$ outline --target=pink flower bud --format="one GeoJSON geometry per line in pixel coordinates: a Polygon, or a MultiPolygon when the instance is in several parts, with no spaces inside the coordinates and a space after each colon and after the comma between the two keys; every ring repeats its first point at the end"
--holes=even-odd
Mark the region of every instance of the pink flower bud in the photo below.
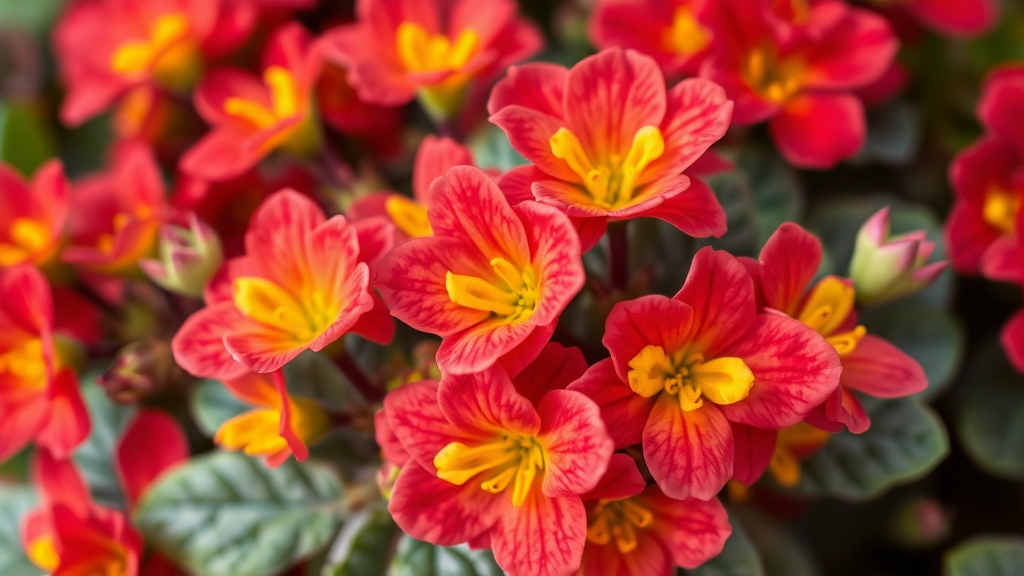
{"type": "Polygon", "coordinates": [[[188,296],[198,297],[202,295],[207,284],[219,268],[223,261],[223,254],[219,238],[209,226],[199,220],[194,214],[189,214],[189,229],[172,224],[164,224],[161,229],[159,251],[159,259],[149,259],[139,262],[142,269],[155,283],[172,292],[188,296]]]}

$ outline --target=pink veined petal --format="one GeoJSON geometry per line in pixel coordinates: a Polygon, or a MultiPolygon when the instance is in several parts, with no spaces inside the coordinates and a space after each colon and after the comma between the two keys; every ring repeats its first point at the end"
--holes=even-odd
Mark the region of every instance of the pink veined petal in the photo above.
{"type": "MultiPolygon", "coordinates": [[[[502,367],[514,381],[526,366],[533,365],[549,344],[553,346],[559,346],[550,341],[558,322],[557,320],[547,325],[535,327],[531,333],[520,343],[510,351],[503,355],[496,361],[496,365],[502,367]]],[[[520,383],[516,381],[516,389],[523,395],[531,399],[531,403],[535,404],[545,392],[554,389],[564,389],[563,380],[548,382],[533,382],[520,389],[520,383]],[[536,399],[532,396],[536,394],[536,399]]],[[[559,355],[555,362],[561,362],[561,355],[559,355]]],[[[584,361],[583,372],[586,369],[584,361]]],[[[546,371],[544,378],[548,377],[546,371]]],[[[571,351],[576,349],[567,349],[571,351]]]]}
{"type": "Polygon", "coordinates": [[[385,410],[382,408],[375,413],[374,418],[374,424],[375,438],[377,443],[381,448],[383,459],[399,467],[404,466],[412,458],[395,433],[389,421],[385,410]]]}
{"type": "Polygon", "coordinates": [[[539,437],[545,446],[546,466],[543,484],[544,494],[550,497],[580,495],[594,488],[606,469],[614,447],[601,419],[599,407],[580,392],[565,390],[555,390],[545,395],[537,408],[542,424],[539,437]]]}
{"type": "Polygon", "coordinates": [[[643,449],[644,457],[652,476],[664,493],[675,499],[695,498],[709,500],[715,497],[733,475],[734,451],[734,442],[730,425],[717,406],[706,401],[702,407],[691,411],[682,411],[675,396],[664,393],[659,396],[643,432],[643,449]]]}
{"type": "Polygon", "coordinates": [[[580,183],[581,179],[568,165],[564,160],[557,158],[551,150],[550,139],[564,124],[563,120],[549,114],[517,104],[513,104],[502,108],[491,115],[490,122],[501,128],[506,134],[512,147],[550,177],[569,182],[580,183]]]}
{"type": "Polygon", "coordinates": [[[536,324],[548,324],[556,320],[568,304],[582,288],[586,281],[578,236],[570,220],[556,209],[533,202],[524,202],[512,210],[521,220],[527,242],[532,265],[537,275],[537,281],[540,294],[536,309],[529,320],[536,324]]]}
{"type": "Polygon", "coordinates": [[[568,389],[580,392],[592,399],[600,407],[602,418],[617,450],[623,448],[641,443],[645,426],[656,401],[657,397],[646,398],[636,393],[618,377],[611,359],[604,359],[595,364],[577,381],[569,385],[568,389]]]}
{"type": "Polygon", "coordinates": [[[602,342],[609,351],[620,382],[628,382],[629,362],[648,345],[661,346],[669,356],[687,345],[694,313],[692,307],[680,301],[660,295],[650,295],[617,303],[612,309],[608,317],[602,342]]]}
{"type": "Polygon", "coordinates": [[[1009,361],[1018,372],[1024,373],[1024,311],[1017,311],[1010,319],[1004,327],[1001,333],[1000,341],[1009,361]]]}
{"type": "Polygon", "coordinates": [[[372,307],[360,316],[358,320],[351,326],[350,331],[376,343],[384,345],[390,344],[397,329],[385,302],[374,292],[369,292],[372,303],[372,307]]]}
{"type": "Polygon", "coordinates": [[[518,166],[501,175],[497,181],[499,187],[508,200],[509,204],[514,207],[523,202],[536,200],[531,187],[534,182],[550,179],[550,176],[542,171],[535,164],[518,166]]]}
{"type": "Polygon", "coordinates": [[[866,138],[866,119],[862,103],[856,96],[843,94],[817,93],[803,95],[790,102],[769,124],[773,139],[785,159],[797,167],[815,169],[828,169],[853,156],[862,148],[866,138]]]}
{"type": "Polygon", "coordinates": [[[529,399],[536,406],[549,391],[562,390],[582,376],[589,367],[581,351],[573,347],[565,347],[558,343],[548,342],[540,351],[538,355],[524,366],[523,359],[518,354],[514,360],[508,355],[502,358],[500,364],[512,379],[518,393],[529,399]]]}
{"type": "Polygon", "coordinates": [[[386,218],[382,215],[378,217],[368,217],[356,222],[351,222],[350,226],[355,230],[358,248],[358,261],[366,263],[371,272],[375,272],[376,267],[379,262],[394,246],[395,226],[386,218]]]}
{"type": "Polygon", "coordinates": [[[186,461],[190,454],[188,443],[183,431],[177,421],[162,411],[149,409],[140,411],[119,440],[116,451],[118,476],[125,490],[130,506],[134,506],[138,502],[149,486],[168,470],[180,463],[186,461]]]}
{"type": "Polygon", "coordinates": [[[509,324],[497,319],[488,319],[462,331],[445,337],[438,351],[436,359],[441,371],[456,374],[470,374],[491,368],[504,356],[525,345],[538,345],[538,341],[532,337],[534,331],[543,330],[550,337],[549,325],[536,326],[531,320],[509,324]]]}
{"type": "Polygon", "coordinates": [[[29,265],[21,265],[5,271],[0,275],[0,297],[3,303],[3,315],[20,329],[31,334],[40,334],[51,329],[55,322],[53,301],[50,286],[44,275],[37,269],[29,265]]]}
{"type": "Polygon", "coordinates": [[[327,240],[333,240],[337,263],[329,266],[326,276],[333,280],[339,277],[338,270],[351,270],[357,260],[358,242],[356,233],[342,216],[334,216],[329,224],[323,212],[312,199],[289,188],[272,195],[262,202],[253,215],[245,236],[246,251],[262,274],[296,295],[308,288],[305,280],[312,274],[319,278],[321,270],[314,269],[327,265],[328,254],[324,245],[327,240]],[[313,234],[319,227],[318,240],[313,234]]]}
{"type": "Polygon", "coordinates": [[[1016,284],[1024,284],[1024,246],[1018,238],[1013,236],[1003,236],[991,244],[982,256],[982,274],[990,280],[1015,283],[1016,284]]]}
{"type": "Polygon", "coordinates": [[[666,114],[660,126],[665,143],[665,152],[646,169],[644,173],[657,174],[676,174],[690,167],[716,142],[724,136],[732,118],[733,104],[719,85],[706,79],[691,78],[679,83],[668,92],[666,114]]]}
{"type": "Polygon", "coordinates": [[[533,63],[510,68],[504,78],[495,85],[491,92],[488,104],[488,113],[494,115],[507,106],[518,105],[555,118],[563,118],[562,108],[564,89],[568,71],[565,67],[546,63],[533,63]]]}
{"type": "Polygon", "coordinates": [[[397,388],[386,396],[383,410],[388,424],[394,436],[414,460],[430,473],[436,473],[433,459],[442,448],[453,441],[473,438],[477,433],[475,429],[465,430],[454,425],[445,417],[438,403],[438,381],[429,380],[410,384],[397,388]]]}
{"type": "Polygon", "coordinates": [[[585,501],[598,500],[602,499],[613,500],[623,499],[643,492],[646,487],[646,481],[640,472],[635,461],[631,456],[621,453],[616,453],[611,456],[606,470],[594,488],[580,496],[585,501]]]}
{"type": "Polygon", "coordinates": [[[689,186],[681,192],[665,200],[662,204],[641,213],[640,216],[660,219],[670,223],[684,233],[695,238],[720,237],[726,232],[727,226],[726,214],[713,191],[706,183],[699,179],[682,175],[689,180],[689,186]]]}
{"type": "Polygon", "coordinates": [[[542,421],[533,405],[517,391],[506,373],[498,366],[474,374],[462,375],[444,373],[438,387],[437,401],[444,416],[458,429],[467,431],[498,432],[509,430],[528,436],[536,436],[542,428],[542,421]]]}
{"type": "Polygon", "coordinates": [[[585,509],[579,497],[564,497],[552,498],[544,495],[538,486],[530,491],[526,501],[521,507],[507,506],[491,533],[491,544],[498,565],[508,573],[536,576],[563,576],[573,573],[580,564],[586,539],[586,529],[587,523],[585,509]]]}
{"type": "Polygon", "coordinates": [[[896,398],[915,394],[926,389],[929,383],[923,369],[919,363],[897,347],[880,337],[868,334],[862,339],[852,353],[841,358],[842,364],[842,372],[840,380],[842,386],[880,398],[896,398]]]}
{"type": "Polygon", "coordinates": [[[243,174],[258,163],[269,152],[247,144],[247,140],[253,134],[236,126],[225,125],[214,128],[184,153],[180,162],[181,171],[192,176],[213,182],[228,181],[243,174]]]}
{"type": "Polygon", "coordinates": [[[461,165],[473,165],[473,161],[470,151],[450,138],[438,138],[430,134],[423,141],[416,156],[413,171],[413,191],[418,202],[426,203],[431,184],[436,178],[444,176],[453,167],[461,165]]]}
{"type": "Polygon", "coordinates": [[[753,322],[756,311],[756,303],[753,282],[745,266],[729,253],[704,247],[695,255],[685,283],[674,298],[690,305],[694,311],[690,333],[684,340],[695,343],[695,351],[703,353],[707,359],[716,356],[720,350],[746,332],[753,322]]]}
{"type": "Polygon", "coordinates": [[[818,239],[795,223],[788,222],[781,225],[766,243],[760,254],[759,277],[766,305],[790,316],[794,315],[804,293],[817,273],[823,257],[822,245],[818,239]]]}
{"type": "Polygon", "coordinates": [[[0,416],[3,420],[5,433],[0,436],[0,461],[5,461],[16,454],[36,439],[38,432],[46,421],[49,405],[44,393],[38,393],[36,398],[15,404],[4,403],[0,405],[0,416]]]}
{"type": "Polygon", "coordinates": [[[767,468],[775,449],[777,432],[773,430],[766,430],[740,424],[733,423],[732,428],[735,445],[735,453],[733,479],[745,485],[750,486],[757,482],[767,468]]]}
{"type": "Polygon", "coordinates": [[[668,549],[675,565],[688,569],[693,569],[719,554],[732,531],[725,508],[717,498],[706,501],[692,499],[681,500],[670,498],[664,494],[655,486],[649,486],[645,492],[636,498],[639,504],[655,512],[655,522],[652,530],[668,549]]]}
{"type": "Polygon", "coordinates": [[[844,427],[852,433],[859,434],[867,431],[870,427],[870,418],[857,398],[850,389],[839,387],[825,402],[814,409],[807,415],[806,422],[817,428],[834,434],[843,431],[844,427]]]}

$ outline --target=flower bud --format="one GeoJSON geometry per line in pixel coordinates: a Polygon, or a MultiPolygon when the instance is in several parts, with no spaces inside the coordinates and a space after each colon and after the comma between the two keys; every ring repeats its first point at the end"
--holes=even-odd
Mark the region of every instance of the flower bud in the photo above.
{"type": "Polygon", "coordinates": [[[862,305],[874,305],[889,301],[920,291],[930,285],[947,266],[947,261],[927,263],[936,245],[927,239],[926,232],[921,230],[890,237],[889,207],[885,207],[868,219],[859,231],[853,256],[850,266],[850,276],[855,286],[858,303],[862,305]]]}
{"type": "Polygon", "coordinates": [[[157,284],[169,291],[186,296],[200,297],[209,281],[218,270],[223,261],[223,255],[220,241],[215,232],[207,225],[198,220],[194,214],[189,214],[189,229],[172,224],[163,224],[159,248],[159,259],[148,259],[140,262],[141,269],[157,284]]]}
{"type": "Polygon", "coordinates": [[[103,387],[110,398],[119,403],[126,404],[138,403],[160,392],[171,382],[184,374],[174,361],[169,343],[161,340],[149,340],[130,343],[118,353],[111,368],[98,379],[98,384],[103,387]]]}

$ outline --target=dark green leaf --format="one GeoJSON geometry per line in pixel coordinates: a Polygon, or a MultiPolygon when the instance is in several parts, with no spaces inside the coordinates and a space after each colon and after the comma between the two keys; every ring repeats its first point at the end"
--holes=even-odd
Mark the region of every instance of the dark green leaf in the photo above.
{"type": "Polygon", "coordinates": [[[732,519],[733,532],[727,541],[723,550],[719,555],[696,569],[685,571],[683,573],[693,576],[765,576],[765,570],[757,551],[745,532],[738,522],[732,519]]]}
{"type": "Polygon", "coordinates": [[[503,576],[503,572],[496,564],[491,553],[484,550],[472,551],[465,545],[454,547],[438,547],[406,536],[400,541],[388,576],[503,576]]]}
{"type": "Polygon", "coordinates": [[[789,528],[767,515],[759,513],[756,509],[745,507],[730,511],[730,518],[734,527],[741,521],[748,536],[760,556],[766,576],[821,576],[808,547],[789,528]]]}
{"type": "Polygon", "coordinates": [[[749,182],[755,208],[755,216],[758,239],[758,245],[762,246],[781,223],[798,220],[802,213],[804,202],[801,186],[792,168],[771,149],[759,147],[745,147],[736,159],[737,165],[749,182]]]}
{"type": "Polygon", "coordinates": [[[887,164],[901,166],[908,164],[916,157],[920,146],[921,124],[920,113],[908,103],[895,101],[868,111],[868,135],[864,146],[858,154],[857,159],[861,161],[877,161],[887,164]]]}
{"type": "Polygon", "coordinates": [[[89,488],[94,500],[105,506],[124,509],[125,502],[120,481],[115,470],[115,450],[121,435],[136,413],[133,408],[119,405],[111,401],[103,389],[95,384],[95,371],[88,376],[83,377],[83,396],[89,412],[92,428],[89,438],[75,452],[74,459],[89,488]]]}
{"type": "MultiPolygon", "coordinates": [[[[737,256],[756,256],[760,248],[758,241],[759,235],[757,224],[757,210],[753,196],[751,183],[742,173],[731,172],[713,176],[707,180],[714,191],[727,216],[727,231],[720,239],[706,239],[698,241],[698,246],[709,245],[728,251],[737,256]]],[[[678,230],[674,230],[677,234],[682,235],[678,230]]]]}
{"type": "Polygon", "coordinates": [[[490,125],[476,132],[471,138],[468,145],[472,153],[475,164],[482,168],[496,168],[503,172],[527,163],[525,158],[513,149],[504,131],[496,126],[490,125]]]}
{"type": "Polygon", "coordinates": [[[323,572],[324,576],[383,576],[387,574],[391,556],[397,537],[401,532],[386,509],[382,506],[364,510],[347,522],[331,555],[334,560],[323,572]]]}
{"type": "Polygon", "coordinates": [[[944,560],[945,568],[945,576],[1018,576],[1024,573],[1024,539],[1017,537],[985,537],[972,540],[960,545],[946,553],[944,560]]]}
{"type": "Polygon", "coordinates": [[[919,478],[936,466],[947,455],[949,448],[947,433],[941,421],[933,411],[912,398],[873,402],[869,412],[872,428],[860,435],[844,432],[833,436],[822,449],[802,464],[802,478],[795,491],[806,496],[829,496],[852,500],[869,499],[879,495],[892,486],[919,478]]]}
{"type": "Polygon", "coordinates": [[[1016,373],[1006,360],[1001,348],[994,342],[978,354],[965,377],[966,391],[959,402],[960,410],[957,419],[957,434],[965,450],[980,467],[991,474],[1014,479],[1024,479],[1024,377],[1016,373]]]}
{"type": "Polygon", "coordinates": [[[135,515],[135,523],[147,541],[198,576],[269,576],[313,555],[328,544],[339,527],[343,516],[342,488],[337,474],[326,466],[289,460],[277,468],[269,468],[261,461],[238,453],[217,452],[196,458],[165,475],[148,490],[135,515]]]}
{"type": "Polygon", "coordinates": [[[251,407],[231,394],[223,384],[214,380],[204,380],[199,383],[192,392],[190,399],[190,409],[197,425],[202,432],[209,436],[213,436],[224,422],[251,409],[251,407]]]}
{"type": "Polygon", "coordinates": [[[40,34],[45,33],[52,25],[65,1],[66,0],[0,0],[0,22],[40,34]]]}
{"type": "Polygon", "coordinates": [[[32,563],[25,555],[21,541],[21,520],[37,503],[37,498],[33,489],[26,486],[0,486],[0,573],[4,576],[40,576],[43,572],[32,563]]]}
{"type": "MultiPolygon", "coordinates": [[[[45,124],[34,111],[25,106],[8,102],[0,102],[0,161],[10,165],[27,177],[31,177],[38,167],[55,155],[55,145],[51,127],[45,124]]],[[[38,3],[15,0],[20,5],[32,5],[38,3]]],[[[3,4],[0,4],[0,23],[5,20],[2,13],[3,4]]]]}

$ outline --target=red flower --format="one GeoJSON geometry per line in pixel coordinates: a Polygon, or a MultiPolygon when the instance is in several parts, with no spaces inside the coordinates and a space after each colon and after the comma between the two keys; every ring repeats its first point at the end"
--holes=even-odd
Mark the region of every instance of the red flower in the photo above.
{"type": "Polygon", "coordinates": [[[206,77],[195,93],[195,104],[198,112],[214,129],[183,155],[180,166],[182,170],[194,176],[213,181],[228,180],[246,172],[272,151],[281,148],[298,155],[308,155],[320,149],[321,139],[313,102],[313,91],[322,66],[321,52],[301,25],[294,23],[279,29],[270,40],[264,53],[262,80],[243,70],[228,68],[215,70],[206,77]]]}
{"type": "Polygon", "coordinates": [[[706,247],[697,253],[684,286],[674,298],[652,295],[617,304],[609,315],[603,342],[612,357],[595,365],[569,389],[581,391],[596,401],[618,448],[642,443],[646,464],[662,491],[672,498],[713,499],[733,474],[734,440],[730,422],[766,429],[780,429],[797,423],[832,394],[839,382],[840,364],[835,350],[810,328],[780,314],[757,312],[754,284],[744,265],[729,254],[706,247]]]}
{"type": "Polygon", "coordinates": [[[550,64],[532,64],[514,68],[494,89],[488,106],[492,121],[506,132],[513,147],[534,164],[515,168],[500,179],[500,186],[514,203],[530,199],[555,206],[572,218],[580,229],[584,248],[590,248],[600,238],[608,221],[647,217],[664,219],[686,233],[695,237],[719,236],[726,231],[725,214],[708,185],[684,174],[727,130],[732,106],[719,86],[703,80],[689,79],[666,91],[663,76],[653,59],[633,51],[613,49],[585,59],[570,70],[550,64]]]}
{"type": "Polygon", "coordinates": [[[956,201],[947,221],[947,243],[954,268],[964,274],[984,273],[998,279],[1004,276],[998,269],[999,262],[1006,259],[1000,254],[1016,242],[1017,222],[1024,193],[1024,130],[1019,126],[1024,114],[1024,65],[1010,65],[996,70],[987,78],[977,114],[989,132],[984,138],[960,154],[950,168],[950,179],[956,194],[956,201]]]}
{"type": "Polygon", "coordinates": [[[998,0],[868,0],[868,4],[874,4],[883,11],[897,10],[907,12],[922,23],[940,33],[955,37],[968,37],[980,35],[992,29],[998,21],[999,7],[998,0]]]}
{"type": "Polygon", "coordinates": [[[750,262],[750,268],[758,283],[765,307],[799,320],[823,336],[838,352],[842,365],[841,385],[830,398],[811,415],[808,421],[825,430],[838,433],[844,425],[854,433],[865,432],[871,423],[853,391],[881,398],[897,398],[917,393],[927,388],[927,379],[921,366],[911,357],[880,337],[868,334],[863,326],[858,325],[854,307],[855,291],[850,280],[829,275],[811,286],[822,261],[822,247],[817,238],[794,223],[785,223],[773,234],[762,250],[759,263],[750,262]]]}
{"type": "Polygon", "coordinates": [[[177,364],[195,376],[223,380],[237,379],[251,372],[274,372],[307,348],[318,351],[351,330],[376,342],[388,343],[395,329],[382,301],[368,289],[372,265],[391,247],[391,227],[380,219],[351,224],[341,215],[328,219],[312,200],[286,189],[268,198],[253,216],[246,237],[246,255],[229,260],[207,288],[206,308],[189,317],[171,342],[177,364]]]}
{"type": "Polygon", "coordinates": [[[831,439],[831,433],[804,422],[777,431],[761,429],[737,424],[733,424],[733,433],[736,445],[733,479],[747,486],[751,486],[758,481],[766,470],[770,472],[775,481],[781,486],[794,487],[799,484],[802,474],[801,461],[808,458],[822,448],[831,439]]]}
{"type": "Polygon", "coordinates": [[[775,143],[789,162],[807,168],[828,168],[856,153],[864,144],[866,127],[863,105],[852,92],[870,85],[888,71],[898,48],[898,41],[885,20],[876,14],[831,0],[812,3],[805,18],[791,19],[780,18],[769,10],[768,0],[723,0],[716,5],[714,50],[700,74],[721,84],[736,104],[734,122],[738,124],[753,124],[767,120],[775,143]]]}
{"type": "Polygon", "coordinates": [[[67,458],[88,435],[90,430],[89,417],[79,393],[77,377],[60,353],[60,348],[55,341],[55,321],[54,303],[48,283],[39,271],[26,265],[0,272],[0,392],[0,416],[4,431],[0,436],[0,461],[6,460],[32,442],[47,449],[60,458],[67,458]]]}
{"type": "Polygon", "coordinates": [[[17,172],[5,165],[0,164],[0,269],[23,264],[46,266],[56,257],[62,246],[66,224],[70,213],[70,196],[62,165],[58,160],[52,160],[38,169],[30,185],[17,172]]]}
{"type": "Polygon", "coordinates": [[[409,457],[395,482],[389,509],[399,526],[412,536],[441,546],[463,543],[492,548],[498,564],[511,575],[569,575],[579,566],[586,539],[586,514],[580,495],[594,488],[607,466],[613,448],[596,406],[581,394],[562,389],[587,366],[579,351],[552,344],[542,353],[541,359],[524,369],[521,360],[507,363],[510,373],[498,365],[471,375],[444,375],[440,382],[425,381],[400,387],[385,398],[384,415],[409,457]]]}
{"type": "Polygon", "coordinates": [[[625,454],[614,454],[606,472],[597,486],[582,497],[587,510],[587,541],[579,576],[670,576],[676,573],[676,566],[693,569],[719,554],[732,531],[725,509],[717,499],[705,501],[695,499],[677,500],[666,497],[655,485],[647,486],[633,459],[625,454]]]}
{"type": "Polygon", "coordinates": [[[418,96],[429,113],[436,118],[452,118],[460,108],[472,81],[483,81],[495,73],[538,52],[544,43],[539,31],[525,20],[517,17],[517,3],[510,0],[359,0],[356,7],[358,22],[330,30],[324,37],[327,58],[346,69],[362,100],[381,105],[402,105],[418,96]]]}
{"type": "Polygon", "coordinates": [[[116,151],[111,167],[102,173],[87,177],[73,186],[73,209],[70,225],[70,246],[64,250],[62,257],[68,263],[106,274],[122,274],[136,272],[138,261],[151,255],[155,250],[159,228],[167,213],[163,180],[151,151],[142,144],[129,144],[116,151]]]}
{"type": "Polygon", "coordinates": [[[386,217],[395,225],[396,245],[412,238],[430,236],[432,232],[427,216],[427,199],[431,183],[437,178],[445,176],[452,167],[463,165],[474,165],[470,150],[448,138],[437,138],[431,135],[426,137],[421,144],[416,156],[413,172],[412,186],[414,198],[391,192],[374,193],[356,199],[350,207],[347,214],[349,218],[356,221],[370,217],[386,217]]]}
{"type": "Polygon", "coordinates": [[[55,32],[55,47],[68,92],[61,109],[61,120],[71,125],[78,125],[103,111],[131,89],[139,86],[152,85],[175,91],[187,91],[200,76],[203,63],[202,44],[216,35],[218,12],[222,3],[218,0],[85,0],[72,3],[57,25],[55,32]]]}
{"type": "Polygon", "coordinates": [[[601,49],[614,48],[631,48],[648,55],[655,59],[666,76],[670,78],[696,74],[714,41],[714,35],[708,22],[709,10],[714,0],[597,0],[589,25],[589,34],[594,44],[601,49]]]}
{"type": "Polygon", "coordinates": [[[466,374],[484,370],[518,347],[524,356],[535,355],[550,338],[559,315],[585,282],[579,242],[569,220],[553,207],[527,201],[513,208],[492,180],[478,168],[459,165],[434,182],[429,191],[427,217],[433,236],[412,239],[395,248],[381,261],[376,283],[394,316],[418,330],[439,335],[444,339],[436,357],[442,372],[466,374]]]}
{"type": "Polygon", "coordinates": [[[329,430],[329,417],[317,402],[303,397],[293,396],[288,393],[283,372],[279,370],[268,375],[252,373],[232,380],[228,380],[223,383],[235,397],[247,403],[255,405],[255,409],[235,417],[223,423],[216,433],[214,440],[216,444],[227,450],[243,450],[248,456],[265,456],[268,466],[277,467],[294,454],[297,460],[302,461],[309,457],[308,446],[314,444],[323,438],[329,430]]]}

